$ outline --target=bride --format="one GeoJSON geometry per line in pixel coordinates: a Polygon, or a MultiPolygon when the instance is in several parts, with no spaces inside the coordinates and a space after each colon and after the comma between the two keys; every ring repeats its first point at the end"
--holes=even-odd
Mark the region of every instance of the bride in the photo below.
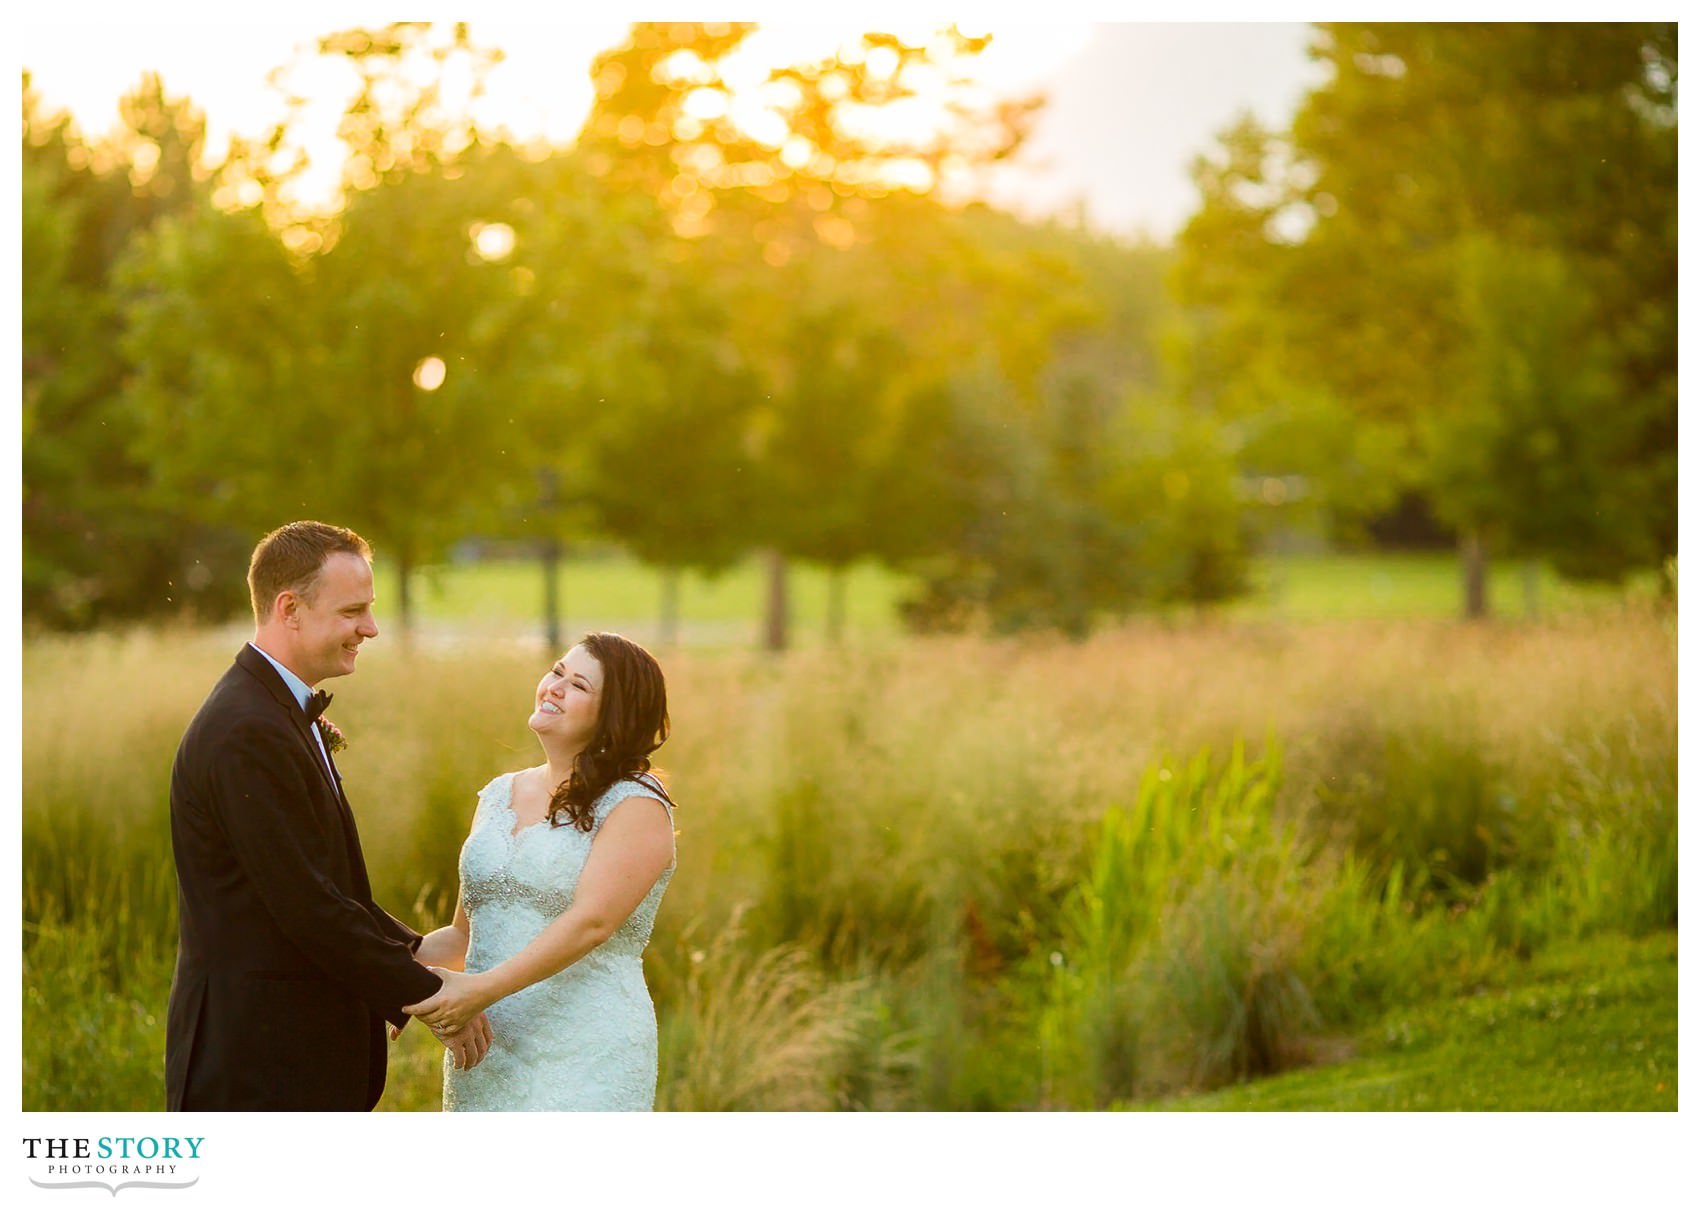
{"type": "Polygon", "coordinates": [[[445,983],[432,997],[404,1009],[445,1037],[486,1010],[494,1041],[480,1067],[459,1070],[444,1056],[444,1110],[651,1110],[657,1077],[657,1026],[640,959],[675,861],[671,798],[649,769],[649,756],[669,735],[664,679],[657,662],[644,648],[613,632],[592,632],[585,636],[540,680],[529,725],[543,746],[544,764],[498,776],[483,788],[459,862],[460,895],[452,923],[428,934],[416,955],[442,975],[445,983]]]}

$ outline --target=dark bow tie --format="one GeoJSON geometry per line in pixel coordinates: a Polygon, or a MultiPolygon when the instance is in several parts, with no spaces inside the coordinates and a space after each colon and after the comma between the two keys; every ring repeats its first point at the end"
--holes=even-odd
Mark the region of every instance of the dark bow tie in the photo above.
{"type": "Polygon", "coordinates": [[[334,697],[329,693],[318,689],[311,693],[305,706],[305,710],[310,722],[317,721],[334,697]]]}

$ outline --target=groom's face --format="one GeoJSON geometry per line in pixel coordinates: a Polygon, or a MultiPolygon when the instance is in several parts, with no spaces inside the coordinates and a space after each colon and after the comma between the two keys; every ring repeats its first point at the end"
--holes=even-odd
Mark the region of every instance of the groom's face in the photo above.
{"type": "Polygon", "coordinates": [[[372,611],[374,597],[371,564],[353,553],[336,553],[327,558],[310,599],[300,599],[295,607],[296,647],[300,667],[297,671],[311,686],[324,679],[353,673],[359,644],[379,634],[372,611]]]}

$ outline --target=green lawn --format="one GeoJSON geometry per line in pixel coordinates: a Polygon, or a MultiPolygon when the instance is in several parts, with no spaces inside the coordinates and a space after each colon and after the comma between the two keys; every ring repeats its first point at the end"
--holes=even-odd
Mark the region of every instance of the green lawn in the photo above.
{"type": "MultiPolygon", "coordinates": [[[[1254,591],[1230,609],[1236,615],[1256,617],[1271,616],[1301,619],[1456,616],[1462,601],[1461,571],[1455,558],[1447,554],[1393,553],[1356,555],[1296,555],[1260,560],[1253,568],[1254,591]]],[[[1539,565],[1534,579],[1534,607],[1539,613],[1562,613],[1607,604],[1626,597],[1649,597],[1657,591],[1656,579],[1650,574],[1631,579],[1624,588],[1564,581],[1546,565],[1539,565]]],[[[1507,617],[1524,617],[1530,605],[1523,563],[1500,562],[1490,566],[1489,603],[1493,613],[1507,617]]]]}
{"type": "MultiPolygon", "coordinates": [[[[471,624],[540,629],[545,593],[541,564],[522,560],[489,560],[436,566],[423,570],[416,581],[414,602],[418,620],[428,626],[471,624]]],[[[654,635],[662,612],[663,579],[659,571],[620,554],[583,556],[562,563],[557,582],[564,633],[569,636],[592,627],[627,631],[641,639],[654,635]]],[[[677,607],[682,640],[696,644],[755,644],[766,595],[765,570],[752,558],[713,578],[687,572],[679,578],[677,607]]],[[[845,626],[849,636],[896,634],[899,630],[896,603],[908,582],[871,562],[851,567],[845,574],[845,626]]],[[[798,640],[811,640],[825,635],[829,574],[818,566],[793,563],[787,576],[791,626],[798,640]]],[[[395,570],[379,560],[377,588],[380,602],[393,612],[396,598],[395,570]]]]}
{"type": "MultiPolygon", "coordinates": [[[[1461,596],[1457,561],[1444,554],[1287,555],[1255,562],[1252,593],[1225,609],[1235,619],[1452,618],[1459,612],[1461,596]]],[[[416,619],[427,627],[477,626],[540,630],[544,593],[541,565],[523,560],[491,560],[435,566],[422,570],[415,584],[416,619]]],[[[588,627],[609,627],[646,639],[657,635],[664,584],[660,572],[621,554],[581,556],[563,564],[559,577],[564,631],[569,636],[588,627]]],[[[690,572],[680,577],[678,604],[681,640],[694,645],[746,645],[756,643],[766,595],[765,569],[752,558],[711,579],[690,572]]],[[[845,576],[845,627],[851,638],[890,636],[901,631],[897,603],[913,587],[911,580],[870,562],[853,566],[845,576]]],[[[1564,582],[1544,566],[1538,576],[1537,605],[1542,612],[1562,613],[1653,594],[1656,582],[1650,574],[1622,589],[1564,582]]],[[[789,571],[792,638],[805,645],[825,636],[829,575],[819,567],[795,562],[789,571]]],[[[1524,574],[1520,565],[1502,564],[1493,567],[1489,600],[1496,614],[1517,619],[1526,613],[1524,574]]],[[[379,563],[379,602],[393,612],[396,595],[393,567],[379,563]]]]}
{"type": "Polygon", "coordinates": [[[1677,1110],[1677,938],[1675,932],[1643,940],[1605,938],[1553,953],[1507,975],[1507,988],[1394,1012],[1359,1037],[1355,1059],[1204,1094],[1137,1106],[1142,1111],[1455,1111],[1460,1110],[1541,1111],[1677,1110]]]}

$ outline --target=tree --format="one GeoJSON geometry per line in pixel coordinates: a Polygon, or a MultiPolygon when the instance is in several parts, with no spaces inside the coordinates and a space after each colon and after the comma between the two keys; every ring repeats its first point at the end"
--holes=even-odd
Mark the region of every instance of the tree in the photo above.
{"type": "Polygon", "coordinates": [[[883,390],[866,396],[877,358],[886,358],[888,375],[901,380],[906,371],[893,327],[843,275],[867,262],[852,254],[887,203],[922,193],[1014,148],[1030,107],[969,105],[961,65],[987,44],[946,29],[922,44],[875,32],[821,60],[771,70],[753,102],[727,79],[727,63],[754,27],[727,23],[639,23],[625,44],[601,56],[592,70],[599,95],[582,137],[588,164],[617,188],[649,191],[668,211],[681,244],[666,254],[692,266],[723,295],[734,341],[762,382],[758,405],[747,422],[752,466],[738,480],[758,505],[739,519],[738,540],[770,550],[769,647],[784,647],[784,556],[814,556],[839,566],[874,548],[866,536],[863,488],[878,478],[872,465],[890,428],[862,424],[899,396],[883,390]],[[920,76],[938,72],[949,99],[934,130],[902,137],[877,134],[868,119],[915,96],[920,76]]]}
{"type": "Polygon", "coordinates": [[[1190,305],[1210,313],[1200,344],[1220,340],[1253,375],[1216,368],[1213,380],[1241,378],[1235,390],[1321,432],[1347,422],[1362,435],[1349,444],[1369,457],[1332,482],[1338,504],[1378,509],[1404,486],[1420,488],[1463,533],[1469,613],[1485,612],[1486,549],[1552,558],[1568,571],[1612,577],[1674,553],[1675,315],[1675,29],[1668,25],[1327,25],[1320,26],[1314,53],[1333,66],[1333,79],[1310,95],[1284,137],[1241,124],[1199,172],[1206,203],[1183,234],[1179,286],[1190,305]],[[1544,342],[1580,376],[1578,391],[1532,393],[1505,369],[1527,357],[1531,341],[1544,342]],[[1511,317],[1540,310],[1521,295],[1559,283],[1578,306],[1565,316],[1547,309],[1537,334],[1522,333],[1511,317]],[[1498,441],[1513,425],[1533,435],[1602,428],[1606,441],[1498,441]],[[1527,509],[1529,452],[1540,449],[1542,508],[1527,509]],[[1555,510],[1571,520],[1568,534],[1544,524],[1555,510]],[[1586,329],[1598,337],[1580,345],[1557,338],[1586,329]]]}
{"type": "Polygon", "coordinates": [[[1158,249],[1124,245],[1056,225],[1034,226],[971,207],[960,216],[960,246],[943,241],[924,271],[965,329],[938,396],[911,408],[918,424],[899,444],[911,454],[906,477],[921,538],[903,561],[924,583],[907,612],[917,626],[956,626],[978,619],[1000,628],[1050,627],[1081,637],[1099,620],[1146,604],[1215,602],[1243,585],[1246,535],[1236,476],[1239,442],[1215,415],[1174,398],[1160,344],[1169,313],[1161,276],[1167,257],[1158,249]]]}
{"type": "MultiPolygon", "coordinates": [[[[150,243],[130,271],[131,350],[140,364],[133,399],[150,426],[146,440],[175,480],[249,521],[308,515],[336,518],[366,533],[397,571],[401,626],[410,626],[414,572],[482,524],[494,529],[557,451],[554,402],[545,398],[524,330],[547,320],[554,295],[539,300],[529,288],[541,274],[515,257],[518,230],[544,247],[528,218],[534,174],[509,148],[487,147],[454,108],[439,105],[444,58],[464,56],[476,76],[495,60],[471,47],[461,26],[446,45],[434,45],[424,27],[403,23],[374,31],[352,30],[322,39],[318,53],[351,60],[361,84],[340,129],[351,143],[343,208],[331,215],[285,213],[280,242],[262,204],[242,212],[200,214],[150,243]]],[[[549,222],[569,227],[585,210],[565,203],[549,222]]],[[[261,169],[238,163],[228,169],[237,180],[257,180],[261,169]]],[[[286,192],[284,176],[268,184],[274,202],[286,192]]],[[[546,289],[561,285],[545,271],[546,289]]]]}
{"type": "Polygon", "coordinates": [[[148,75],[121,101],[122,127],[112,140],[86,143],[63,116],[44,113],[25,73],[22,171],[23,353],[23,608],[27,618],[57,627],[86,627],[121,618],[221,613],[242,600],[240,584],[214,576],[240,545],[241,537],[181,514],[151,494],[156,470],[134,449],[139,429],[120,392],[128,367],[119,350],[120,315],[113,298],[115,272],[130,246],[143,234],[200,204],[206,187],[199,160],[204,120],[188,101],[168,97],[158,76],[148,75]]]}
{"type": "Polygon", "coordinates": [[[760,379],[732,335],[726,300],[695,263],[665,257],[662,252],[676,237],[658,234],[640,289],[616,305],[627,335],[619,358],[605,365],[596,380],[596,409],[577,436],[582,452],[582,493],[596,526],[662,572],[661,634],[665,643],[677,639],[679,571],[691,568],[712,576],[722,572],[747,551],[748,518],[759,502],[753,455],[753,416],[761,396],[760,379]]]}
{"type": "Polygon", "coordinates": [[[491,355],[480,322],[504,272],[476,256],[470,229],[483,213],[459,182],[421,175],[364,192],[348,207],[336,245],[305,262],[287,252],[256,210],[228,214],[212,210],[161,227],[125,269],[129,327],[124,346],[137,367],[129,398],[146,428],[138,443],[157,463],[162,488],[199,510],[254,531],[291,517],[328,517],[362,530],[398,569],[403,627],[407,626],[411,571],[462,533],[502,468],[509,418],[495,416],[481,379],[491,355]]]}

